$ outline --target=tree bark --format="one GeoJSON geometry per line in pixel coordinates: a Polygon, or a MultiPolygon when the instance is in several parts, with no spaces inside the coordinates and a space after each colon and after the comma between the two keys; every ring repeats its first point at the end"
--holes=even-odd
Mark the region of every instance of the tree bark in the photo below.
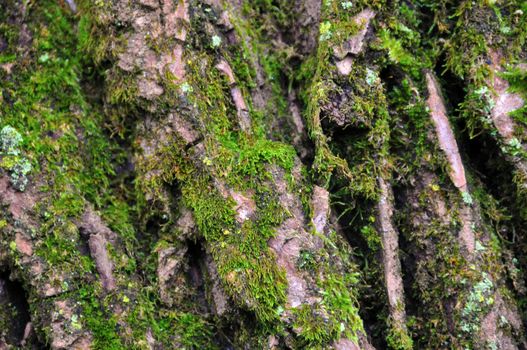
{"type": "Polygon", "coordinates": [[[105,349],[440,349],[527,349],[525,304],[527,156],[526,71],[527,7],[520,1],[304,1],[174,0],[34,1],[0,0],[0,204],[0,348],[105,349]]]}

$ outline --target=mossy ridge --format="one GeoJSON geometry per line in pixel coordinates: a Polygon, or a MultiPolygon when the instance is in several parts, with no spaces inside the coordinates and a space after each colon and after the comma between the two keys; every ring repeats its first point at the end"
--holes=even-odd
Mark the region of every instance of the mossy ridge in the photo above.
{"type": "MultiPolygon", "coordinates": [[[[311,136],[316,145],[314,168],[320,183],[332,186],[337,206],[343,206],[342,215],[352,221],[354,225],[362,228],[361,233],[371,250],[363,253],[368,266],[361,266],[368,280],[360,295],[365,296],[376,294],[370,302],[376,303],[384,292],[382,272],[376,255],[380,248],[380,237],[375,228],[374,204],[378,199],[377,176],[389,179],[394,160],[389,149],[390,145],[392,117],[389,112],[385,86],[382,83],[378,73],[387,66],[400,64],[412,69],[414,75],[418,75],[421,65],[415,65],[413,57],[425,57],[424,51],[417,56],[413,50],[407,50],[402,47],[412,47],[419,39],[419,32],[416,28],[409,29],[417,22],[414,12],[407,8],[401,16],[391,15],[397,9],[390,6],[381,7],[378,3],[352,5],[350,9],[341,2],[328,2],[323,4],[322,25],[327,24],[325,28],[321,27],[321,35],[317,53],[305,62],[298,76],[298,80],[309,82],[303,93],[304,102],[306,106],[306,117],[311,136]],[[348,25],[343,38],[351,37],[362,28],[352,19],[360,10],[369,7],[380,8],[370,26],[381,29],[382,35],[377,40],[367,44],[368,48],[353,58],[354,62],[348,76],[342,77],[332,63],[333,46],[339,44],[340,21],[347,21],[348,25]],[[349,111],[354,117],[343,127],[356,129],[352,136],[340,141],[334,139],[328,143],[323,119],[329,118],[320,107],[327,100],[333,101],[330,95],[336,90],[351,96],[349,111]],[[372,293],[370,283],[376,287],[372,293]]],[[[392,348],[412,348],[412,340],[408,335],[396,330],[382,329],[376,336],[386,336],[392,348]]]]}
{"type": "Polygon", "coordinates": [[[447,55],[446,67],[459,76],[467,78],[477,85],[484,84],[490,73],[484,64],[474,64],[478,63],[484,63],[490,48],[499,50],[514,62],[525,47],[525,41],[527,34],[525,22],[527,3],[523,1],[504,2],[500,1],[463,1],[458,7],[451,3],[452,19],[456,20],[450,30],[459,34],[453,36],[454,40],[448,42],[445,47],[447,55]]]}
{"type": "MultiPolygon", "coordinates": [[[[410,36],[410,40],[405,42],[403,37],[400,43],[397,39],[392,38],[392,34],[381,36],[381,45],[378,45],[379,48],[388,50],[390,59],[387,64],[400,66],[404,72],[415,80],[421,81],[421,70],[425,68],[431,68],[435,60],[426,59],[414,62],[412,57],[437,57],[432,51],[424,54],[424,51],[415,51],[410,55],[405,53],[405,47],[409,46],[415,48],[420,46],[421,39],[417,36],[417,40],[410,36]]],[[[422,100],[410,98],[402,103],[407,114],[411,116],[410,120],[422,125],[415,128],[408,128],[414,130],[427,130],[425,126],[429,125],[429,116],[422,100]]],[[[421,155],[426,154],[440,154],[437,149],[429,148],[425,133],[421,133],[411,139],[417,139],[419,147],[417,148],[418,156],[412,155],[403,164],[396,169],[408,170],[408,164],[411,164],[416,159],[422,159],[421,155]]],[[[405,88],[408,92],[408,97],[413,96],[417,97],[412,90],[416,90],[416,87],[423,92],[421,83],[410,82],[410,80],[403,80],[407,82],[405,88]]],[[[395,35],[401,35],[396,29],[402,27],[406,29],[401,32],[406,35],[413,30],[403,24],[396,23],[389,24],[389,28],[395,28],[395,35]]],[[[436,164],[445,169],[447,168],[445,160],[439,155],[436,164]]],[[[493,258],[494,263],[489,262],[488,268],[493,272],[497,259],[493,258]]],[[[478,274],[474,274],[473,281],[477,285],[478,274]]],[[[394,99],[399,97],[392,95],[390,103],[393,105],[394,99]]],[[[404,136],[403,139],[407,140],[408,135],[401,135],[397,133],[398,137],[404,136]]],[[[447,327],[444,327],[445,334],[448,334],[447,327]]],[[[419,165],[415,164],[415,171],[419,165]]],[[[432,157],[424,157],[428,160],[432,157]]],[[[460,197],[454,201],[460,201],[460,197]]],[[[396,92],[401,90],[396,88],[396,92]]],[[[400,141],[395,140],[395,144],[400,141]]],[[[453,241],[452,244],[457,245],[453,241]]]]}
{"type": "MultiPolygon", "coordinates": [[[[493,80],[504,79],[510,84],[508,92],[519,94],[525,100],[527,96],[523,87],[525,74],[519,64],[525,63],[525,39],[527,35],[526,18],[527,3],[524,1],[498,2],[480,2],[460,8],[457,29],[460,35],[455,35],[460,41],[454,41],[448,52],[449,60],[446,68],[464,76],[467,81],[465,88],[466,95],[464,100],[460,105],[460,116],[467,124],[470,138],[482,140],[488,137],[499,147],[501,159],[491,166],[509,174],[509,164],[524,162],[527,156],[521,145],[526,142],[525,106],[509,113],[515,123],[514,136],[507,140],[500,135],[491,117],[495,102],[496,92],[493,87],[493,80]],[[477,50],[479,55],[473,55],[475,60],[480,63],[471,69],[468,65],[459,63],[459,59],[467,50],[477,50]],[[473,37],[463,37],[466,26],[474,29],[476,33],[473,37]],[[498,62],[494,62],[495,58],[489,53],[492,51],[499,54],[498,62]],[[493,65],[503,68],[504,72],[494,72],[493,65]]],[[[503,201],[498,207],[502,210],[507,210],[514,218],[505,225],[512,228],[522,226],[527,216],[523,206],[526,198],[525,186],[527,180],[522,172],[514,168],[512,177],[508,185],[500,187],[498,198],[503,201]]],[[[500,237],[499,241],[503,248],[508,246],[507,240],[500,237]]],[[[515,244],[512,248],[522,252],[525,248],[515,244]]],[[[488,204],[489,199],[481,201],[488,204]]]]}
{"type": "MultiPolygon", "coordinates": [[[[456,10],[454,18],[458,19],[453,30],[460,34],[454,36],[455,39],[444,47],[448,58],[444,67],[460,77],[467,78],[466,97],[460,106],[461,117],[465,119],[469,128],[471,138],[483,133],[490,134],[498,143],[505,155],[527,157],[525,153],[516,146],[515,142],[504,142],[499,136],[490,116],[495,103],[494,98],[495,91],[491,84],[495,74],[501,75],[513,83],[509,91],[521,93],[522,89],[515,84],[516,79],[522,79],[521,69],[514,66],[526,59],[522,53],[525,48],[525,40],[527,36],[527,30],[525,23],[527,8],[527,3],[522,1],[512,2],[483,2],[473,3],[465,0],[456,10]],[[497,73],[493,71],[492,64],[500,65],[500,62],[491,62],[490,55],[491,50],[503,56],[510,64],[507,72],[497,73]]],[[[526,126],[522,120],[525,113],[525,108],[521,108],[510,115],[519,122],[515,134],[519,143],[524,141],[526,126]]]]}
{"type": "MultiPolygon", "coordinates": [[[[404,178],[412,178],[424,170],[417,163],[409,168],[417,153],[429,160],[428,171],[436,173],[439,168],[444,175],[437,178],[437,183],[433,183],[421,193],[421,205],[427,206],[429,199],[440,194],[447,198],[454,211],[452,215],[454,219],[447,227],[439,222],[432,223],[427,230],[406,229],[404,223],[399,223],[402,234],[419,249],[423,249],[431,238],[435,243],[434,258],[419,265],[425,275],[429,271],[436,271],[430,280],[428,276],[425,289],[415,285],[415,292],[423,303],[419,314],[412,316],[409,322],[410,329],[416,336],[416,341],[419,346],[441,347],[445,344],[454,344],[471,348],[475,346],[477,339],[464,336],[478,331],[482,315],[485,315],[492,303],[473,303],[473,296],[482,281],[490,280],[485,274],[490,273],[493,279],[503,273],[503,267],[499,253],[501,244],[495,235],[495,229],[484,220],[474,226],[480,250],[477,254],[478,268],[461,258],[458,244],[452,233],[459,229],[461,223],[456,218],[456,212],[464,202],[458,192],[444,189],[451,187],[450,182],[445,175],[447,167],[442,157],[432,158],[439,152],[426,141],[426,133],[411,135],[404,133],[399,135],[400,129],[396,135],[406,142],[406,146],[410,147],[408,152],[396,152],[409,155],[408,160],[401,160],[407,167],[397,166],[397,169],[405,169],[404,178]],[[451,336],[443,314],[447,310],[437,309],[437,300],[443,300],[446,306],[449,301],[444,296],[453,294],[455,290],[458,302],[462,307],[454,309],[452,316],[459,328],[460,336],[456,339],[451,336]],[[418,321],[421,317],[435,321],[424,326],[418,321]],[[481,238],[490,235],[491,241],[481,242],[481,238]],[[466,286],[474,286],[475,290],[467,290],[466,286]]],[[[428,113],[420,102],[411,102],[415,96],[402,103],[403,109],[396,109],[408,115],[410,123],[408,130],[425,130],[429,128],[428,113]],[[416,128],[413,124],[424,123],[421,128],[416,128]]],[[[489,212],[495,211],[495,206],[488,208],[489,197],[475,180],[469,177],[474,203],[481,203],[482,207],[481,211],[485,219],[489,212]]],[[[391,96],[392,102],[396,102],[401,96],[402,89],[396,88],[391,96]]],[[[487,297],[501,282],[496,282],[485,292],[487,297]]],[[[414,93],[410,90],[406,90],[407,97],[414,93]]],[[[396,141],[394,150],[400,149],[396,141]]]]}
{"type": "MultiPolygon", "coordinates": [[[[435,275],[435,281],[426,286],[426,294],[423,289],[418,293],[423,299],[425,307],[421,309],[425,313],[432,312],[424,318],[439,321],[445,318],[439,314],[434,317],[437,312],[437,300],[442,298],[442,295],[449,295],[453,290],[464,291],[456,296],[462,307],[454,311],[454,318],[461,335],[456,339],[450,337],[447,325],[432,322],[433,328],[414,327],[418,322],[410,321],[413,331],[417,334],[420,345],[423,338],[428,342],[426,346],[444,346],[445,342],[470,348],[478,346],[478,339],[472,338],[468,339],[461,334],[479,332],[479,323],[492,304],[492,293],[502,281],[491,282],[488,276],[494,279],[503,274],[503,266],[500,255],[500,243],[495,234],[495,230],[488,222],[488,214],[495,210],[495,206],[488,207],[486,203],[492,203],[492,199],[473,178],[469,176],[472,195],[476,198],[474,203],[481,203],[484,220],[473,227],[476,232],[477,240],[490,235],[490,241],[476,243],[480,248],[477,253],[478,269],[464,261],[460,261],[457,243],[450,237],[450,241],[434,245],[442,252],[434,254],[435,258],[423,265],[424,271],[445,271],[445,273],[440,272],[435,275]],[[473,286],[471,290],[462,289],[459,284],[473,286]],[[474,296],[484,294],[482,302],[474,296]],[[433,303],[428,310],[427,300],[433,303]],[[425,336],[421,335],[424,330],[425,336]],[[477,299],[477,303],[472,302],[477,299]]],[[[423,91],[422,79],[402,63],[401,67],[409,77],[403,80],[402,87],[395,87],[390,95],[390,102],[395,109],[402,112],[414,126],[409,127],[408,130],[425,130],[429,129],[428,112],[419,97],[418,91],[423,91]]],[[[397,130],[394,142],[396,150],[399,142],[411,142],[410,153],[402,151],[397,154],[412,154],[396,169],[408,169],[410,174],[419,170],[419,165],[415,168],[406,166],[416,159],[427,159],[431,171],[436,173],[438,168],[448,169],[444,160],[440,155],[435,161],[438,150],[426,145],[426,133],[422,132],[412,136],[406,133],[406,126],[397,130]]],[[[425,239],[444,240],[459,224],[454,213],[454,220],[451,227],[431,229],[421,238],[414,234],[415,239],[425,239]]],[[[432,196],[446,186],[433,184],[422,193],[425,204],[427,191],[432,196]]],[[[456,207],[465,200],[455,193],[446,193],[447,198],[456,207]]],[[[439,182],[448,183],[443,172],[443,176],[439,178],[439,182]]]]}
{"type": "MultiPolygon", "coordinates": [[[[21,155],[31,160],[33,170],[28,174],[31,182],[40,174],[40,191],[46,193],[47,200],[39,204],[36,210],[43,215],[43,223],[37,235],[42,238],[42,244],[36,248],[36,254],[42,257],[52,269],[75,272],[73,279],[68,279],[67,293],[62,296],[76,299],[83,310],[83,314],[79,321],[94,334],[94,348],[105,349],[116,349],[129,348],[119,337],[115,317],[108,314],[109,306],[115,298],[129,298],[125,295],[108,296],[101,302],[103,291],[98,288],[82,287],[82,274],[93,275],[95,271],[93,260],[79,253],[74,242],[80,239],[75,223],[89,201],[94,204],[113,230],[118,233],[129,254],[135,250],[135,229],[131,222],[132,209],[118,191],[114,191],[111,184],[115,178],[115,167],[126,158],[115,140],[108,137],[101,114],[86,102],[79,82],[82,68],[76,49],[75,32],[72,16],[54,1],[44,1],[32,6],[29,12],[34,40],[30,54],[33,59],[17,62],[16,73],[5,79],[4,88],[9,91],[10,103],[1,105],[2,126],[13,124],[24,139],[20,145],[21,155]]],[[[151,321],[157,318],[166,323],[178,324],[182,318],[200,318],[191,314],[184,314],[161,316],[156,313],[155,298],[143,299],[140,304],[131,293],[132,312],[136,316],[128,320],[136,332],[131,343],[144,339],[146,330],[157,323],[151,321]],[[145,314],[147,308],[151,308],[147,322],[145,314]]],[[[174,328],[189,347],[211,337],[210,326],[203,324],[203,331],[180,326],[174,328]]],[[[122,252],[111,250],[116,273],[128,276],[135,271],[135,260],[122,252]]],[[[134,280],[128,287],[135,289],[142,289],[134,280]]],[[[6,166],[8,158],[3,157],[6,166]]]]}
{"type": "MultiPolygon", "coordinates": [[[[295,154],[292,148],[281,143],[267,140],[259,127],[258,112],[253,110],[249,99],[250,112],[256,122],[252,136],[236,130],[235,111],[224,80],[213,66],[216,58],[215,51],[202,44],[209,39],[204,37],[197,47],[205,51],[186,58],[188,72],[187,83],[191,88],[185,88],[185,96],[200,112],[197,124],[206,130],[204,142],[205,157],[195,157],[192,148],[186,154],[174,153],[179,146],[169,147],[144,162],[145,168],[160,169],[159,180],[177,180],[181,187],[184,203],[194,210],[195,219],[218,265],[219,271],[232,297],[249,296],[249,300],[238,300],[242,305],[248,301],[249,305],[263,323],[272,328],[276,326],[285,301],[285,277],[277,267],[267,247],[267,240],[274,234],[273,229],[287,216],[266,189],[265,182],[273,181],[264,164],[276,164],[286,171],[290,188],[296,193],[300,188],[291,173],[295,154]],[[232,201],[224,199],[212,185],[212,179],[222,179],[233,189],[243,191],[254,191],[257,208],[256,220],[244,223],[241,227],[236,223],[232,201]],[[259,259],[257,266],[255,258],[259,259]]],[[[252,84],[244,81],[250,76],[244,76],[240,86],[245,97],[252,84]]],[[[231,62],[231,53],[220,49],[223,57],[231,62]]],[[[240,65],[249,57],[248,53],[235,65],[240,65]]],[[[333,340],[341,331],[330,336],[333,340]]],[[[174,139],[174,146],[181,143],[174,139]]],[[[194,114],[188,118],[197,118],[194,114]]]]}
{"type": "MultiPolygon", "coordinates": [[[[362,321],[358,315],[358,309],[356,297],[356,290],[358,282],[358,269],[352,262],[351,252],[346,249],[347,245],[338,234],[332,231],[328,237],[322,236],[328,254],[316,257],[307,252],[299,262],[303,268],[311,269],[309,261],[317,261],[314,275],[327,277],[316,281],[324,296],[322,303],[323,309],[318,305],[314,307],[305,306],[296,310],[297,318],[294,324],[302,330],[299,345],[317,348],[334,339],[345,337],[357,341],[357,334],[363,331],[362,321]],[[317,314],[328,312],[334,316],[326,327],[325,333],[316,327],[310,318],[317,314]],[[343,276],[335,274],[330,267],[341,264],[344,260],[346,267],[337,270],[346,272],[343,276]]],[[[304,74],[295,70],[284,70],[288,65],[289,60],[296,55],[294,47],[276,48],[267,46],[259,49],[269,58],[262,62],[264,69],[269,77],[275,77],[280,73],[286,76],[289,83],[298,80],[297,74],[304,74]]],[[[276,23],[280,26],[290,26],[293,24],[284,25],[282,18],[273,15],[274,7],[269,8],[269,3],[262,1],[246,11],[252,21],[267,23],[276,23]],[[255,12],[266,14],[262,16],[255,16],[255,12]]],[[[342,38],[354,31],[358,28],[354,23],[343,20],[341,34],[342,38]]],[[[265,32],[259,33],[260,41],[267,42],[266,38],[273,36],[265,32]]],[[[292,9],[282,4],[278,6],[284,13],[292,9]]],[[[309,213],[309,207],[304,203],[304,209],[309,213]]],[[[276,88],[276,81],[270,83],[276,88]]],[[[286,96],[285,90],[280,96],[286,96]]],[[[347,16],[351,18],[351,13],[347,16]]],[[[305,196],[309,193],[305,191],[305,196]]]]}
{"type": "MultiPolygon", "coordinates": [[[[83,98],[79,84],[79,67],[74,44],[63,45],[74,42],[71,20],[55,2],[43,1],[30,9],[34,39],[30,54],[34,59],[22,61],[16,67],[16,74],[5,80],[5,90],[10,92],[11,103],[1,105],[2,123],[15,125],[23,137],[21,147],[25,156],[32,161],[34,171],[29,174],[31,182],[38,173],[47,185],[43,185],[40,190],[48,193],[46,202],[39,205],[45,218],[44,224],[36,235],[43,238],[42,244],[36,250],[36,254],[42,257],[53,270],[72,271],[81,267],[86,274],[94,273],[93,264],[89,258],[80,255],[70,240],[79,234],[73,222],[83,210],[86,198],[102,205],[108,200],[104,194],[113,173],[113,166],[108,158],[100,151],[112,148],[99,125],[101,117],[88,106],[83,98]],[[86,141],[86,148],[82,150],[78,138],[78,129],[90,136],[86,141]]],[[[75,289],[80,287],[80,275],[76,274],[68,288],[75,289]]]]}

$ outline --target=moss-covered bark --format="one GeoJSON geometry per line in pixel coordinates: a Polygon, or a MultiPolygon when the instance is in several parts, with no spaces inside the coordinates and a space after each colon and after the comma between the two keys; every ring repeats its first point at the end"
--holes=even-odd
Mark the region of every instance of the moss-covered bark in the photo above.
{"type": "Polygon", "coordinates": [[[439,349],[520,349],[525,347],[525,197],[526,173],[525,124],[526,5],[520,1],[339,1],[129,0],[33,1],[0,0],[0,193],[0,348],[189,349],[201,348],[266,349],[439,349]]]}

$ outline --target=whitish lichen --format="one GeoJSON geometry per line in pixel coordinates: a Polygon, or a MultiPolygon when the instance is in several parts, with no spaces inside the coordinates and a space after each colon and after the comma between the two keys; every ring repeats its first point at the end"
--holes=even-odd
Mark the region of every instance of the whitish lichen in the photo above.
{"type": "Polygon", "coordinates": [[[18,155],[19,151],[18,147],[23,140],[19,132],[14,128],[8,125],[3,127],[3,128],[0,132],[0,148],[5,154],[12,155],[18,155]]]}

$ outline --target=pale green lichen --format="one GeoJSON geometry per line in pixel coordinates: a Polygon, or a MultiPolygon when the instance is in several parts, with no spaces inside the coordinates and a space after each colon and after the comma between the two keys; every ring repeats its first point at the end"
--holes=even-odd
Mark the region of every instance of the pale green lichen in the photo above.
{"type": "Polygon", "coordinates": [[[183,82],[185,83],[181,84],[181,91],[184,93],[189,93],[193,92],[193,88],[192,87],[188,82],[183,82]]]}
{"type": "Polygon", "coordinates": [[[486,308],[494,304],[493,293],[494,286],[487,273],[483,272],[481,281],[474,285],[469,295],[461,312],[462,319],[461,326],[461,331],[468,333],[474,333],[480,330],[480,318],[486,308]]]}
{"type": "Polygon", "coordinates": [[[18,147],[22,143],[23,139],[20,133],[14,128],[9,125],[4,126],[0,132],[0,150],[6,154],[11,155],[18,155],[20,151],[18,147]]]}
{"type": "Polygon", "coordinates": [[[462,194],[462,198],[464,203],[468,205],[472,205],[473,204],[473,200],[472,197],[469,192],[465,191],[464,191],[460,194],[462,194]]]}
{"type": "Polygon", "coordinates": [[[341,3],[342,8],[346,10],[351,9],[353,5],[351,1],[345,1],[341,3]]]}
{"type": "Polygon", "coordinates": [[[509,151],[513,156],[517,156],[521,154],[523,150],[521,142],[517,139],[518,138],[512,137],[507,143],[509,150],[509,151]]]}
{"type": "Polygon", "coordinates": [[[211,46],[214,48],[216,48],[220,46],[222,41],[221,37],[214,35],[213,37],[212,35],[211,46]]]}
{"type": "Polygon", "coordinates": [[[331,22],[327,21],[326,21],[322,23],[321,23],[319,31],[320,31],[320,35],[319,39],[320,41],[324,41],[328,40],[332,37],[331,26],[331,22]]]}
{"type": "Polygon", "coordinates": [[[23,139],[20,133],[14,128],[8,125],[0,131],[0,150],[4,153],[0,163],[0,167],[9,171],[10,175],[10,181],[14,188],[20,191],[24,191],[28,183],[27,175],[32,171],[32,165],[27,158],[20,156],[20,144],[22,143],[23,139]]]}
{"type": "Polygon", "coordinates": [[[378,78],[378,76],[376,72],[368,68],[366,71],[366,82],[369,86],[373,86],[377,80],[378,78]]]}
{"type": "Polygon", "coordinates": [[[20,158],[18,162],[16,162],[10,170],[10,180],[13,187],[20,191],[24,191],[29,181],[27,175],[32,171],[32,166],[30,162],[25,158],[20,158]]]}

